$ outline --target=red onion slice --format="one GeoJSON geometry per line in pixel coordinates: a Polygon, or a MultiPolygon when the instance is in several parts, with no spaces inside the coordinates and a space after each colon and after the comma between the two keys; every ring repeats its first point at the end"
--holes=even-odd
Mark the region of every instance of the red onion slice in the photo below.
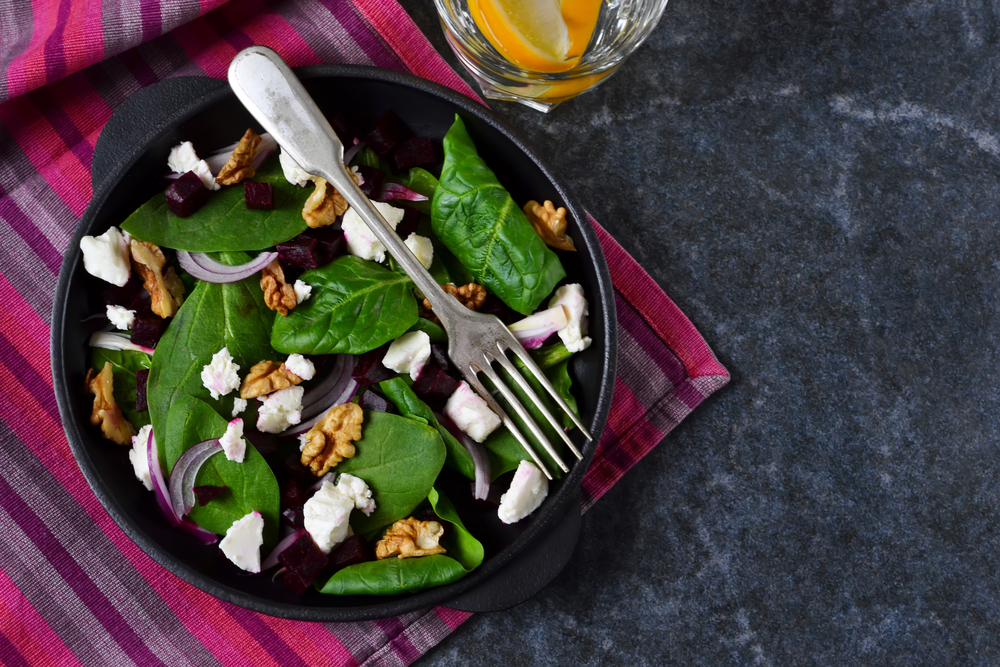
{"type": "Polygon", "coordinates": [[[546,310],[540,311],[508,326],[511,333],[515,336],[525,349],[532,349],[540,346],[548,337],[567,326],[568,320],[565,308],[559,304],[546,310]]]}
{"type": "Polygon", "coordinates": [[[281,540],[276,546],[265,558],[261,564],[261,572],[275,566],[278,564],[278,557],[286,550],[300,537],[307,532],[305,528],[301,528],[281,540]]]}
{"type": "Polygon", "coordinates": [[[180,524],[180,519],[174,512],[171,505],[168,488],[163,476],[158,456],[156,441],[151,429],[147,442],[147,460],[153,484],[154,495],[161,511],[174,528],[180,524]]]}
{"type": "Polygon", "coordinates": [[[359,385],[353,378],[349,378],[348,382],[342,393],[330,402],[322,401],[317,402],[321,407],[317,414],[312,418],[293,426],[286,430],[278,434],[278,437],[287,437],[296,436],[305,433],[323,418],[328,410],[334,407],[351,401],[356,393],[359,385]]]}
{"type": "Polygon", "coordinates": [[[449,417],[440,413],[434,413],[439,423],[447,429],[454,437],[460,441],[472,457],[475,469],[475,487],[473,497],[478,500],[486,500],[490,490],[491,466],[485,447],[481,444],[476,442],[461,430],[457,426],[449,417]]]}
{"type": "MultiPolygon", "coordinates": [[[[277,150],[277,143],[269,133],[260,134],[261,141],[256,150],[254,155],[253,166],[257,171],[266,159],[277,150]]],[[[204,159],[213,174],[217,174],[226,163],[234,150],[238,146],[237,142],[221,148],[216,151],[209,157],[204,159]]]]}
{"type": "Polygon", "coordinates": [[[189,519],[185,518],[179,523],[179,528],[189,533],[204,544],[208,545],[213,544],[218,541],[219,537],[214,533],[203,528],[189,519]]]}
{"type": "Polygon", "coordinates": [[[303,395],[301,416],[304,420],[316,415],[331,398],[337,398],[342,395],[350,380],[356,363],[355,355],[339,354],[334,362],[329,373],[323,380],[307,390],[303,395]]]}
{"type": "Polygon", "coordinates": [[[278,257],[278,252],[263,252],[251,261],[241,265],[233,266],[226,265],[213,259],[204,253],[193,253],[178,250],[177,256],[180,266],[192,276],[203,281],[217,284],[238,282],[254,275],[262,270],[278,257]]]}
{"type": "Polygon", "coordinates": [[[412,190],[398,183],[384,183],[381,188],[379,195],[376,199],[380,201],[387,201],[397,199],[411,201],[428,201],[428,197],[412,190]]]}
{"type": "Polygon", "coordinates": [[[196,499],[193,487],[198,472],[203,464],[215,453],[222,451],[222,446],[218,438],[203,441],[194,445],[184,452],[175,464],[170,476],[169,491],[169,499],[172,511],[179,518],[188,514],[195,505],[196,499]]]}
{"type": "Polygon", "coordinates": [[[120,333],[102,332],[95,332],[89,340],[89,346],[105,349],[116,350],[136,351],[145,353],[150,355],[154,354],[154,349],[132,343],[129,336],[120,333]]]}
{"type": "Polygon", "coordinates": [[[366,145],[364,141],[359,141],[355,139],[356,143],[345,151],[343,160],[345,165],[350,165],[350,163],[361,149],[363,149],[366,145]]]}
{"type": "Polygon", "coordinates": [[[333,485],[336,475],[333,471],[327,473],[318,479],[309,489],[310,492],[314,493],[319,490],[322,486],[324,482],[328,481],[333,485]]]}

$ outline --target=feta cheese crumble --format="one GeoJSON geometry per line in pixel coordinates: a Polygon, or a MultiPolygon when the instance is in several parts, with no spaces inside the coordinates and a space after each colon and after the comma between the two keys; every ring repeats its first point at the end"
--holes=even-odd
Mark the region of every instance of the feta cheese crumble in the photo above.
{"type": "Polygon", "coordinates": [[[303,506],[304,527],[324,553],[328,553],[348,536],[350,512],[355,508],[355,500],[340,492],[330,481],[324,481],[321,487],[303,506]]]}
{"type": "Polygon", "coordinates": [[[349,474],[345,473],[340,475],[336,487],[338,491],[353,501],[356,509],[361,510],[366,516],[370,516],[372,512],[376,509],[376,504],[372,497],[372,492],[364,480],[349,474]]]}
{"type": "Polygon", "coordinates": [[[201,377],[204,387],[209,390],[213,399],[217,399],[240,387],[240,380],[238,374],[240,366],[234,363],[233,358],[226,347],[224,347],[214,355],[210,364],[203,366],[201,377]]]}
{"type": "Polygon", "coordinates": [[[303,386],[292,386],[258,398],[262,403],[258,410],[257,429],[263,432],[272,433],[279,433],[301,421],[302,398],[304,393],[303,386]]]}
{"type": "Polygon", "coordinates": [[[236,418],[229,422],[225,433],[219,440],[227,459],[241,464],[244,460],[246,448],[246,442],[243,437],[244,431],[244,421],[240,418],[236,418]]]}
{"type": "Polygon", "coordinates": [[[296,163],[292,157],[285,152],[283,147],[279,154],[279,161],[283,171],[284,176],[288,182],[297,185],[304,188],[310,181],[314,181],[316,177],[307,173],[296,163]]]}
{"type": "Polygon", "coordinates": [[[293,286],[296,295],[297,303],[301,303],[308,299],[311,295],[312,290],[312,286],[304,282],[300,279],[297,279],[293,286]]]}
{"type": "Polygon", "coordinates": [[[87,272],[94,276],[117,286],[122,287],[128,282],[130,273],[130,258],[128,244],[119,229],[113,226],[100,236],[85,236],[81,239],[80,246],[83,255],[84,267],[87,272]]]}
{"type": "Polygon", "coordinates": [[[149,434],[152,429],[151,425],[147,424],[140,429],[137,435],[132,437],[132,447],[128,454],[130,460],[132,464],[136,478],[144,485],[146,489],[152,491],[153,487],[151,475],[148,464],[148,453],[147,453],[149,434]]]}
{"type": "Polygon", "coordinates": [[[591,338],[586,336],[588,324],[588,302],[584,296],[583,287],[579,284],[568,284],[558,288],[549,303],[550,308],[560,304],[564,307],[568,320],[568,324],[557,332],[560,338],[570,352],[579,352],[587,348],[592,342],[591,338]]]}
{"type": "MultiPolygon", "coordinates": [[[[358,214],[351,208],[343,215],[342,226],[349,253],[362,258],[379,262],[384,261],[386,250],[382,243],[378,240],[358,214]]],[[[382,202],[372,202],[386,220],[394,230],[402,219],[405,211],[382,202]]]]}
{"type": "Polygon", "coordinates": [[[260,573],[260,548],[263,543],[263,536],[264,520],[257,511],[253,511],[234,522],[227,531],[225,536],[219,544],[221,550],[228,559],[246,572],[260,573]]]}
{"type": "Polygon", "coordinates": [[[486,402],[472,390],[468,384],[463,380],[447,401],[444,412],[459,428],[477,442],[482,443],[490,433],[500,426],[501,422],[498,416],[490,410],[486,402]]]}
{"type": "Polygon", "coordinates": [[[433,262],[433,246],[431,240],[426,237],[411,233],[404,242],[404,243],[425,268],[429,270],[433,262]]]}
{"type": "Polygon", "coordinates": [[[515,523],[525,518],[541,505],[548,492],[548,480],[534,464],[522,460],[517,469],[507,492],[501,496],[498,516],[503,523],[515,523]]]}
{"type": "Polygon", "coordinates": [[[285,366],[287,370],[306,381],[311,380],[315,374],[315,367],[312,361],[308,360],[300,354],[294,353],[289,356],[285,362],[285,366]]]}
{"type": "Polygon", "coordinates": [[[191,170],[200,178],[207,189],[218,190],[222,187],[217,184],[209,166],[205,160],[199,159],[190,141],[186,141],[172,148],[168,158],[168,166],[174,173],[183,174],[191,170]]]}
{"type": "Polygon", "coordinates": [[[236,398],[234,401],[233,411],[231,416],[234,418],[246,410],[248,404],[247,400],[240,398],[236,398]]]}
{"type": "Polygon", "coordinates": [[[127,309],[122,306],[108,304],[106,314],[109,321],[119,330],[127,330],[131,328],[134,323],[136,311],[127,309]]]}
{"type": "Polygon", "coordinates": [[[430,357],[431,352],[429,335],[421,330],[403,334],[391,343],[382,361],[384,366],[399,373],[408,373],[412,380],[416,381],[422,368],[430,357]]]}

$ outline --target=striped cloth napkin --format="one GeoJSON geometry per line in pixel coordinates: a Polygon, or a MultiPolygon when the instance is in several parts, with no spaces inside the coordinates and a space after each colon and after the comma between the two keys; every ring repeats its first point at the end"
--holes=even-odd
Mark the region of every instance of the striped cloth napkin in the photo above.
{"type": "MultiPolygon", "coordinates": [[[[80,473],[63,434],[53,394],[49,352],[49,328],[54,287],[63,252],[91,196],[90,168],[95,141],[113,109],[136,90],[164,78],[181,75],[223,76],[235,52],[254,43],[272,46],[293,66],[324,63],[366,64],[412,72],[475,97],[466,84],[449,68],[394,0],[128,0],[0,0],[0,305],[0,631],[0,660],[3,664],[178,665],[405,665],[413,662],[467,619],[470,614],[440,607],[369,623],[321,624],[284,620],[258,614],[217,600],[172,575],[137,548],[103,510],[80,473]]],[[[583,508],[589,508],[695,407],[730,378],[691,323],[628,254],[594,222],[610,266],[619,320],[619,368],[609,421],[583,485],[583,508]]]]}

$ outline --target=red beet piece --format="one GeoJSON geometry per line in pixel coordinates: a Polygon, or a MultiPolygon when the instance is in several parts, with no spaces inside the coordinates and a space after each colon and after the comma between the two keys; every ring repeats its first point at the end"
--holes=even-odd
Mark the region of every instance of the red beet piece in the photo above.
{"type": "Polygon", "coordinates": [[[392,156],[393,166],[396,171],[402,171],[414,167],[423,167],[432,165],[437,161],[436,152],[432,140],[427,137],[416,137],[404,141],[397,145],[392,156]]]}
{"type": "Polygon", "coordinates": [[[304,517],[301,506],[297,508],[289,508],[282,511],[282,519],[285,524],[295,530],[300,529],[304,527],[304,517]]]}
{"type": "Polygon", "coordinates": [[[436,514],[433,508],[429,505],[424,505],[416,510],[413,515],[416,519],[424,522],[431,521],[435,521],[439,523],[443,523],[441,518],[436,514]]]}
{"type": "Polygon", "coordinates": [[[479,309],[479,312],[490,315],[494,315],[505,324],[510,324],[522,318],[516,313],[502,302],[499,298],[488,292],[486,299],[479,309]]]}
{"type": "Polygon", "coordinates": [[[273,187],[273,184],[253,181],[244,181],[245,201],[246,208],[250,210],[275,210],[273,187]]]}
{"type": "Polygon", "coordinates": [[[362,396],[360,402],[360,407],[364,410],[392,413],[397,413],[396,407],[385,398],[369,388],[362,396]]]}
{"type": "Polygon", "coordinates": [[[339,222],[317,229],[309,230],[306,234],[317,240],[317,248],[319,252],[320,260],[320,264],[325,264],[342,255],[346,250],[346,243],[342,228],[339,222]]]}
{"type": "Polygon", "coordinates": [[[139,310],[148,305],[149,301],[148,294],[143,287],[143,282],[141,278],[133,276],[128,281],[123,287],[112,286],[107,288],[102,291],[102,295],[105,305],[116,305],[123,306],[130,310],[139,310]]]}
{"type": "Polygon", "coordinates": [[[281,491],[280,499],[282,507],[291,508],[302,507],[306,499],[306,497],[298,483],[293,479],[289,479],[281,491]]]}
{"type": "Polygon", "coordinates": [[[254,421],[245,419],[247,414],[243,413],[245,428],[244,437],[254,445],[258,452],[263,456],[269,456],[277,451],[278,443],[276,435],[262,432],[258,430],[254,421]]]}
{"type": "Polygon", "coordinates": [[[286,472],[290,474],[293,478],[300,480],[304,479],[310,472],[309,468],[303,465],[300,460],[301,456],[298,451],[294,451],[293,453],[289,454],[283,462],[282,466],[286,472]]]}
{"type": "Polygon", "coordinates": [[[148,410],[147,391],[148,376],[150,371],[147,369],[141,369],[136,372],[136,412],[142,412],[148,410]]]}
{"type": "Polygon", "coordinates": [[[440,409],[459,385],[459,382],[434,363],[428,362],[422,369],[416,381],[412,386],[413,391],[434,409],[440,409]]]}
{"type": "Polygon", "coordinates": [[[405,135],[406,131],[398,116],[393,111],[386,111],[379,119],[372,130],[365,138],[366,143],[378,156],[385,156],[396,146],[405,135]]]}
{"type": "Polygon", "coordinates": [[[348,147],[354,145],[358,133],[349,122],[342,112],[337,112],[328,117],[328,121],[343,144],[348,147]]]}
{"type": "Polygon", "coordinates": [[[381,189],[385,174],[382,170],[366,166],[367,165],[359,165],[358,170],[365,182],[359,188],[370,198],[376,198],[381,189]]]}
{"type": "Polygon", "coordinates": [[[151,348],[155,347],[163,332],[164,326],[164,319],[148,310],[137,312],[132,328],[131,341],[136,344],[151,348]]]}
{"type": "Polygon", "coordinates": [[[224,493],[228,487],[224,486],[208,485],[194,486],[193,489],[197,499],[197,504],[200,506],[204,506],[209,502],[224,493]]]}
{"type": "Polygon", "coordinates": [[[335,548],[329,555],[329,563],[334,571],[342,569],[347,566],[369,561],[373,559],[371,552],[367,543],[361,535],[356,534],[348,537],[335,548]]]}
{"type": "Polygon", "coordinates": [[[287,568],[282,577],[283,582],[296,593],[301,594],[310,586],[315,578],[328,565],[328,558],[319,548],[308,533],[305,532],[278,556],[278,561],[287,568]]]}
{"type": "Polygon", "coordinates": [[[189,171],[174,181],[165,191],[165,196],[168,208],[174,215],[184,218],[188,217],[204,205],[207,200],[208,192],[201,180],[193,171],[189,171]]]}
{"type": "Polygon", "coordinates": [[[420,212],[415,208],[408,206],[401,207],[404,211],[404,215],[402,219],[398,224],[396,228],[396,233],[404,240],[411,234],[416,232],[418,223],[420,218],[420,212]]]}
{"type": "Polygon", "coordinates": [[[316,238],[303,234],[295,238],[285,242],[277,244],[276,249],[283,267],[301,268],[305,269],[316,268],[322,264],[322,254],[319,247],[319,242],[316,238]]]}
{"type": "Polygon", "coordinates": [[[352,376],[362,388],[394,377],[396,373],[388,369],[382,364],[382,360],[388,348],[387,345],[358,356],[352,375],[352,376]]]}
{"type": "Polygon", "coordinates": [[[431,343],[431,360],[441,368],[447,370],[452,366],[447,352],[447,345],[444,343],[431,343]]]}

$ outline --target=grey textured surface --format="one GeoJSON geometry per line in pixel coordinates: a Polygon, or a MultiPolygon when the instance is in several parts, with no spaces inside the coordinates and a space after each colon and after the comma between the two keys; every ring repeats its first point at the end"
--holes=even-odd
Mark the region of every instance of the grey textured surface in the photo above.
{"type": "MultiPolygon", "coordinates": [[[[507,612],[477,615],[421,661],[422,665],[619,664],[1000,664],[997,531],[1000,514],[997,338],[1000,118],[997,113],[998,5],[987,2],[695,2],[676,0],[647,44],[607,84],[546,116],[505,104],[492,105],[535,142],[598,220],[640,261],[701,330],[733,377],[731,385],[704,404],[585,516],[578,554],[568,568],[537,597],[507,612]]],[[[440,51],[447,51],[429,0],[407,6],[440,51]]]]}

